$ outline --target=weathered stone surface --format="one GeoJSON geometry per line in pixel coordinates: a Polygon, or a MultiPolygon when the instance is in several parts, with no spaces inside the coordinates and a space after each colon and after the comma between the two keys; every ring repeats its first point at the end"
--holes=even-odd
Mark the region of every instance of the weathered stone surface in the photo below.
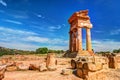
{"type": "Polygon", "coordinates": [[[30,64],[29,66],[29,70],[39,70],[39,67],[41,67],[35,64],[30,64]]]}
{"type": "Polygon", "coordinates": [[[86,69],[82,69],[83,75],[88,75],[88,72],[90,72],[86,69]]]}
{"type": "Polygon", "coordinates": [[[107,80],[106,77],[105,72],[104,74],[104,70],[93,72],[89,72],[85,69],[80,68],[82,69],[77,69],[76,74],[77,72],[77,76],[85,80],[107,80]]]}
{"type": "Polygon", "coordinates": [[[2,80],[3,79],[5,75],[6,65],[2,65],[1,67],[0,65],[0,80],[2,80]]]}
{"type": "Polygon", "coordinates": [[[19,69],[15,66],[9,66],[5,69],[8,71],[15,71],[19,69]]]}
{"type": "Polygon", "coordinates": [[[77,76],[81,78],[83,77],[83,72],[81,68],[78,68],[76,72],[77,76]]]}
{"type": "Polygon", "coordinates": [[[65,75],[69,75],[72,74],[73,71],[69,69],[62,69],[62,70],[61,74],[65,75]]]}
{"type": "Polygon", "coordinates": [[[15,62],[15,66],[19,67],[17,66],[22,65],[24,64],[21,62],[15,62]]]}
{"type": "Polygon", "coordinates": [[[76,62],[76,68],[82,68],[83,65],[81,61],[77,61],[79,62],[76,62]]]}
{"type": "Polygon", "coordinates": [[[2,65],[2,61],[0,59],[0,65],[2,65]]]}
{"type": "Polygon", "coordinates": [[[118,68],[118,64],[116,58],[117,57],[111,56],[108,57],[109,60],[108,65],[109,63],[109,68],[112,68],[117,69],[118,68]]]}
{"type": "Polygon", "coordinates": [[[54,66],[49,66],[47,67],[49,71],[55,71],[57,68],[54,66]]]}
{"type": "Polygon", "coordinates": [[[71,65],[74,70],[76,67],[76,61],[72,59],[71,61],[71,65]]]}
{"type": "Polygon", "coordinates": [[[40,65],[39,71],[41,72],[46,71],[47,71],[47,67],[44,65],[40,65]]]}
{"type": "Polygon", "coordinates": [[[86,79],[87,80],[108,80],[106,75],[104,71],[102,70],[100,71],[94,72],[90,72],[86,79]]]}
{"type": "Polygon", "coordinates": [[[120,52],[116,57],[116,61],[119,69],[120,69],[120,52]]]}
{"type": "Polygon", "coordinates": [[[10,61],[5,64],[8,66],[15,66],[17,64],[13,61],[10,61]]]}
{"type": "Polygon", "coordinates": [[[88,70],[80,68],[78,68],[76,72],[78,77],[79,77],[86,80],[86,79],[88,75],[88,70]]]}
{"type": "Polygon", "coordinates": [[[3,65],[4,65],[8,62],[8,58],[4,58],[1,60],[3,65]]]}
{"type": "MultiPolygon", "coordinates": [[[[90,29],[92,28],[92,23],[91,25],[90,19],[88,15],[88,10],[84,10],[77,12],[72,15],[69,20],[68,20],[71,26],[70,28],[69,35],[70,33],[70,38],[69,45],[70,43],[69,48],[70,52],[76,52],[81,53],[83,51],[82,46],[82,28],[85,28],[86,30],[86,48],[87,50],[85,51],[89,51],[89,55],[94,55],[93,51],[92,50],[91,37],[91,33],[90,29]]],[[[88,54],[84,54],[82,55],[86,55],[88,54]]]]}
{"type": "Polygon", "coordinates": [[[27,65],[22,64],[18,65],[18,70],[29,70],[29,66],[27,65]]]}
{"type": "Polygon", "coordinates": [[[56,70],[56,61],[55,54],[54,53],[50,53],[47,55],[46,66],[48,69],[48,70],[52,71],[56,70]]]}
{"type": "Polygon", "coordinates": [[[88,70],[92,72],[102,70],[103,68],[102,64],[100,63],[95,63],[97,64],[91,63],[84,63],[83,66],[83,68],[88,70]]]}

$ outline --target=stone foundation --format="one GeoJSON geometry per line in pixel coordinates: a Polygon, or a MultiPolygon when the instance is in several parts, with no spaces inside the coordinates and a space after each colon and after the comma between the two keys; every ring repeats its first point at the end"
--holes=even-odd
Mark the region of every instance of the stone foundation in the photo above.
{"type": "Polygon", "coordinates": [[[104,71],[105,70],[100,70],[102,71],[98,71],[93,73],[94,72],[89,72],[87,77],[86,80],[108,80],[104,71]]]}
{"type": "Polygon", "coordinates": [[[105,77],[104,70],[109,68],[107,67],[109,66],[108,63],[108,59],[106,57],[92,56],[80,56],[79,58],[73,59],[71,60],[71,64],[72,68],[76,69],[76,75],[81,78],[85,80],[106,80],[106,75],[105,77]]]}
{"type": "Polygon", "coordinates": [[[81,50],[83,51],[77,52],[71,52],[73,53],[69,52],[66,52],[63,56],[63,57],[76,58],[82,56],[93,56],[95,54],[91,51],[81,50]]]}

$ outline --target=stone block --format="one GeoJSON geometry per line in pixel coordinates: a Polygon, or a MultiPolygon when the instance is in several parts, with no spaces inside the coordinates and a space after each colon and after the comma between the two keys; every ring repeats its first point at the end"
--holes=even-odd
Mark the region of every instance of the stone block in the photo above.
{"type": "Polygon", "coordinates": [[[100,70],[104,69],[103,68],[102,64],[100,63],[95,63],[97,64],[91,63],[84,63],[83,65],[83,69],[90,70],[88,71],[94,72],[100,70]]]}
{"type": "Polygon", "coordinates": [[[65,75],[69,75],[72,74],[73,71],[69,69],[63,69],[61,73],[61,74],[65,75]]]}
{"type": "Polygon", "coordinates": [[[3,65],[1,66],[0,67],[0,80],[2,80],[4,78],[6,67],[7,66],[3,65]]]}
{"type": "Polygon", "coordinates": [[[81,78],[83,78],[83,72],[81,68],[78,68],[76,72],[77,76],[81,78]]]}
{"type": "Polygon", "coordinates": [[[71,61],[71,65],[74,70],[76,67],[76,61],[72,59],[71,61]]]}
{"type": "Polygon", "coordinates": [[[116,58],[117,57],[111,56],[107,59],[109,59],[108,65],[109,63],[109,68],[112,68],[117,69],[118,68],[118,64],[116,58]]]}
{"type": "Polygon", "coordinates": [[[86,79],[88,75],[88,70],[84,69],[80,68],[82,69],[78,68],[76,72],[77,76],[85,80],[86,80],[86,79]]]}
{"type": "Polygon", "coordinates": [[[40,65],[39,71],[41,72],[46,71],[47,71],[47,67],[44,65],[40,65]]]}
{"type": "Polygon", "coordinates": [[[20,64],[22,65],[18,65],[18,70],[29,70],[29,66],[27,65],[20,64]]]}
{"type": "Polygon", "coordinates": [[[103,70],[95,72],[90,72],[86,79],[87,80],[109,80],[105,77],[107,77],[105,74],[103,70]]]}
{"type": "Polygon", "coordinates": [[[9,61],[9,62],[5,64],[8,66],[15,66],[17,64],[13,61],[9,61]]]}
{"type": "Polygon", "coordinates": [[[39,70],[39,67],[41,67],[35,64],[30,64],[29,69],[30,70],[39,70]]]}
{"type": "Polygon", "coordinates": [[[18,70],[17,66],[9,66],[5,69],[8,71],[17,71],[18,70]]]}
{"type": "Polygon", "coordinates": [[[49,71],[54,71],[58,69],[54,66],[49,66],[47,67],[49,71]]]}
{"type": "Polygon", "coordinates": [[[8,59],[7,58],[3,58],[1,61],[4,66],[8,61],[8,59]]]}
{"type": "MultiPolygon", "coordinates": [[[[76,63],[76,68],[82,68],[83,65],[81,61],[77,61],[76,63]]],[[[71,66],[74,66],[72,67],[73,69],[75,64],[71,66]]]]}
{"type": "Polygon", "coordinates": [[[55,54],[54,53],[50,53],[47,55],[46,66],[47,67],[52,66],[56,66],[57,62],[55,56],[55,54]]]}

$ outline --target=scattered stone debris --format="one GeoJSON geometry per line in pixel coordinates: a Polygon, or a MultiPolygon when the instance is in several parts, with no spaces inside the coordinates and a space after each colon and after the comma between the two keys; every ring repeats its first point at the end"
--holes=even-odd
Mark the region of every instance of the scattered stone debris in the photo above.
{"type": "Polygon", "coordinates": [[[40,65],[39,71],[41,72],[46,71],[47,71],[47,67],[44,65],[40,65]]]}
{"type": "Polygon", "coordinates": [[[53,71],[57,69],[56,66],[57,62],[55,56],[55,54],[54,53],[50,53],[47,55],[46,66],[48,69],[48,70],[53,71]]]}
{"type": "Polygon", "coordinates": [[[57,68],[54,66],[49,66],[47,67],[49,71],[55,71],[57,68]]]}
{"type": "Polygon", "coordinates": [[[4,78],[6,69],[6,65],[2,65],[1,67],[0,65],[0,80],[2,80],[4,78]]]}
{"type": "Polygon", "coordinates": [[[30,64],[29,69],[30,70],[39,70],[39,67],[41,67],[35,64],[30,64]]]}
{"type": "Polygon", "coordinates": [[[6,69],[6,71],[17,71],[18,70],[17,66],[8,66],[6,69]]]}
{"type": "Polygon", "coordinates": [[[21,64],[19,65],[18,66],[18,70],[21,70],[26,71],[24,70],[29,70],[29,66],[27,65],[21,64]]]}

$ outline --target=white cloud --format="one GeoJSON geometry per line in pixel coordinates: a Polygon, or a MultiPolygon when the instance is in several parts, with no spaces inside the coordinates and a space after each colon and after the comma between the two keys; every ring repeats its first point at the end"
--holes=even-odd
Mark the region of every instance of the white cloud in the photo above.
{"type": "Polygon", "coordinates": [[[13,17],[13,18],[24,19],[28,19],[29,17],[28,12],[26,11],[17,10],[13,10],[13,12],[6,13],[7,15],[13,17]]]}
{"type": "Polygon", "coordinates": [[[67,40],[65,40],[57,38],[55,39],[53,39],[49,40],[49,43],[53,42],[51,43],[53,44],[66,44],[67,45],[69,41],[67,40]]]}
{"type": "Polygon", "coordinates": [[[0,37],[1,38],[2,37],[6,39],[9,38],[11,41],[11,37],[12,39],[19,38],[19,40],[25,41],[29,41],[41,43],[54,44],[62,44],[60,43],[64,44],[68,44],[68,40],[64,40],[59,38],[52,38],[42,37],[38,36],[39,34],[32,32],[20,30],[11,29],[11,28],[0,27],[0,34],[2,34],[0,37]]]}
{"type": "Polygon", "coordinates": [[[29,36],[24,40],[36,42],[45,43],[49,41],[49,40],[50,39],[41,37],[33,36],[29,36]]]}
{"type": "Polygon", "coordinates": [[[68,44],[68,40],[58,39],[60,38],[54,38],[52,39],[43,37],[33,36],[27,36],[29,37],[25,38],[25,41],[31,41],[35,42],[44,43],[49,45],[58,44],[63,44],[67,45],[68,44]]]}
{"type": "Polygon", "coordinates": [[[97,51],[113,51],[111,50],[116,49],[120,48],[120,42],[112,40],[94,40],[96,41],[92,41],[94,50],[97,51]]]}
{"type": "Polygon", "coordinates": [[[49,29],[49,31],[53,31],[61,29],[61,25],[56,25],[58,26],[51,26],[47,29],[49,29]]]}
{"type": "Polygon", "coordinates": [[[27,16],[23,15],[13,15],[14,18],[25,19],[26,19],[29,17],[26,15],[27,16]]]}
{"type": "Polygon", "coordinates": [[[67,25],[63,24],[61,25],[65,27],[67,25]]]}
{"type": "Polygon", "coordinates": [[[36,16],[41,17],[43,16],[39,14],[39,15],[36,16]]]}
{"type": "Polygon", "coordinates": [[[19,30],[8,28],[7,28],[0,26],[0,34],[2,32],[3,34],[3,31],[5,35],[6,33],[9,34],[13,34],[11,35],[15,34],[26,35],[37,35],[37,33],[27,31],[19,30]]]}
{"type": "Polygon", "coordinates": [[[5,1],[1,0],[0,0],[0,4],[4,5],[2,6],[7,6],[7,3],[5,1]]]}
{"type": "Polygon", "coordinates": [[[120,29],[116,29],[118,30],[114,30],[109,33],[112,35],[116,35],[120,34],[120,29]]]}
{"type": "Polygon", "coordinates": [[[68,50],[68,45],[64,46],[46,46],[50,49],[57,50],[68,50]]]}
{"type": "Polygon", "coordinates": [[[63,50],[67,49],[68,41],[69,40],[65,40],[57,38],[52,38],[42,37],[38,36],[39,34],[32,32],[20,30],[15,30],[10,28],[0,27],[0,35],[1,33],[0,40],[0,46],[11,48],[19,49],[28,50],[34,50],[39,47],[47,47],[51,49],[65,49],[63,50]]]}
{"type": "Polygon", "coordinates": [[[92,43],[95,44],[101,44],[101,42],[97,40],[93,40],[92,43]]]}
{"type": "Polygon", "coordinates": [[[99,33],[102,33],[104,31],[99,31],[97,30],[93,32],[99,33]]]}
{"type": "Polygon", "coordinates": [[[40,46],[36,45],[35,45],[24,41],[24,39],[28,36],[38,35],[38,34],[33,32],[20,30],[15,30],[10,28],[0,27],[0,35],[1,33],[0,40],[0,46],[6,47],[9,48],[19,49],[26,50],[34,50],[40,46]]]}
{"type": "Polygon", "coordinates": [[[11,20],[6,19],[4,20],[3,21],[11,23],[18,24],[20,25],[23,24],[22,22],[11,20]]]}
{"type": "MultiPolygon", "coordinates": [[[[60,49],[67,50],[69,46],[67,45],[69,45],[69,41],[67,40],[66,40],[59,38],[54,38],[42,37],[38,36],[39,34],[33,32],[20,30],[15,30],[10,28],[0,27],[0,35],[1,33],[0,40],[0,46],[11,48],[19,49],[28,50],[34,50],[39,47],[47,47],[51,49],[60,49]],[[36,43],[38,44],[33,44],[36,43]]],[[[92,41],[93,47],[94,50],[97,51],[113,51],[111,50],[116,49],[120,48],[120,43],[119,41],[115,41],[110,39],[107,39],[103,40],[94,40],[92,41]]],[[[85,46],[85,43],[83,43],[83,46],[85,46]]]]}
{"type": "Polygon", "coordinates": [[[45,18],[43,15],[39,14],[37,14],[35,13],[36,16],[40,18],[45,18]]]}

